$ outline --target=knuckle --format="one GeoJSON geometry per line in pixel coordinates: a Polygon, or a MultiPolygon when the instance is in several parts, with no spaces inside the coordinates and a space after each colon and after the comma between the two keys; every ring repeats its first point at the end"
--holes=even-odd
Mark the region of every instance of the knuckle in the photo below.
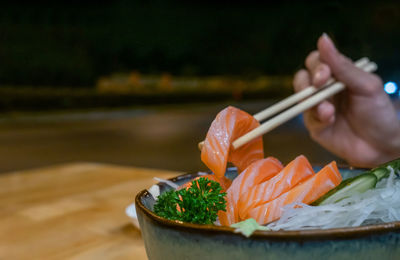
{"type": "Polygon", "coordinates": [[[324,63],[320,63],[317,67],[316,71],[329,71],[329,69],[330,69],[328,65],[324,63]]]}
{"type": "Polygon", "coordinates": [[[307,57],[305,61],[305,66],[309,69],[311,68],[315,61],[316,60],[319,58],[319,51],[315,50],[311,52],[307,57]]]}
{"type": "Polygon", "coordinates": [[[323,63],[319,63],[321,64],[318,64],[314,71],[312,76],[313,78],[313,84],[316,86],[321,86],[325,84],[331,76],[331,72],[330,68],[327,64],[323,63]]]}

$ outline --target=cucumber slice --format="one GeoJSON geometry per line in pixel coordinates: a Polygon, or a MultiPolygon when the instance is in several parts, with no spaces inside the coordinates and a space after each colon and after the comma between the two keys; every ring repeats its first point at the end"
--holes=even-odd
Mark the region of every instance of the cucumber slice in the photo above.
{"type": "Polygon", "coordinates": [[[374,188],[379,178],[374,174],[368,172],[368,173],[363,174],[356,177],[351,178],[344,181],[339,185],[335,188],[330,191],[322,197],[313,203],[314,206],[330,204],[335,203],[346,198],[358,193],[363,193],[369,189],[374,188]]]}
{"type": "Polygon", "coordinates": [[[389,176],[390,172],[391,171],[387,168],[390,167],[396,172],[400,171],[400,159],[396,159],[396,160],[391,161],[377,167],[369,171],[372,173],[376,175],[379,181],[383,178],[385,178],[389,176]]]}
{"type": "Polygon", "coordinates": [[[377,182],[384,178],[388,177],[390,173],[388,166],[392,167],[396,171],[400,171],[400,158],[381,165],[367,172],[355,177],[345,180],[339,185],[320,198],[311,205],[315,206],[320,205],[324,205],[334,203],[353,195],[357,193],[362,193],[370,189],[375,187],[377,182]]]}
{"type": "Polygon", "coordinates": [[[374,169],[373,169],[369,172],[373,174],[377,177],[377,180],[379,181],[384,178],[388,177],[390,173],[390,170],[386,167],[379,167],[374,169]]]}
{"type": "MultiPolygon", "coordinates": [[[[379,166],[375,169],[380,168],[387,168],[389,166],[391,167],[396,171],[400,170],[400,158],[398,159],[396,159],[379,166]]],[[[374,168],[373,170],[375,170],[374,168]]]]}

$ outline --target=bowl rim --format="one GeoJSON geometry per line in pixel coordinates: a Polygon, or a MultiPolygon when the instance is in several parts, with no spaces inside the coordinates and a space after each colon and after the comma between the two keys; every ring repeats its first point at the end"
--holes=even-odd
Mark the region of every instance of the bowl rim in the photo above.
{"type": "MultiPolygon", "coordinates": [[[[251,236],[253,238],[276,239],[295,239],[299,240],[310,239],[315,239],[350,238],[366,236],[392,232],[400,233],[400,221],[376,224],[354,227],[335,228],[327,229],[318,229],[296,230],[289,230],[267,231],[256,230],[251,236]]],[[[230,233],[233,235],[241,235],[235,232],[235,228],[224,226],[209,225],[189,223],[176,220],[170,220],[159,216],[150,210],[142,203],[141,198],[151,195],[146,188],[137,194],[135,198],[135,204],[137,209],[143,213],[153,221],[159,225],[167,226],[179,229],[195,230],[205,232],[217,232],[230,233]]],[[[194,178],[200,176],[199,173],[186,173],[167,179],[173,182],[183,179],[190,178],[194,178]]],[[[352,169],[349,167],[340,167],[343,168],[352,169]]],[[[162,185],[162,183],[157,183],[158,185],[162,185]]]]}

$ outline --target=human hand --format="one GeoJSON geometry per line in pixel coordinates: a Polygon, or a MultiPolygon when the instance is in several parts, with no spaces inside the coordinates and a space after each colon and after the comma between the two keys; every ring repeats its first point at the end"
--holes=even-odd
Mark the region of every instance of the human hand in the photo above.
{"type": "Polygon", "coordinates": [[[307,70],[300,70],[295,75],[293,83],[295,91],[300,91],[310,85],[319,87],[325,84],[331,76],[342,82],[346,85],[346,90],[330,100],[324,101],[315,107],[304,113],[304,122],[312,138],[326,149],[348,161],[352,166],[367,167],[372,167],[393,159],[400,157],[400,123],[395,109],[387,94],[383,90],[382,81],[377,75],[365,72],[354,66],[351,60],[343,55],[337,50],[329,37],[325,34],[319,38],[317,46],[318,50],[311,52],[306,59],[305,63],[307,70]]]}

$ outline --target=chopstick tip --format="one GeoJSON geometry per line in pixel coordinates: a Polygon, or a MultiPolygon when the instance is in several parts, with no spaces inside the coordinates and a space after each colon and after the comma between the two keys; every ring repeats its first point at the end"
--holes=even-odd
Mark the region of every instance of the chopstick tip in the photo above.
{"type": "Polygon", "coordinates": [[[200,142],[198,144],[198,149],[201,151],[204,145],[204,141],[200,142]]]}

